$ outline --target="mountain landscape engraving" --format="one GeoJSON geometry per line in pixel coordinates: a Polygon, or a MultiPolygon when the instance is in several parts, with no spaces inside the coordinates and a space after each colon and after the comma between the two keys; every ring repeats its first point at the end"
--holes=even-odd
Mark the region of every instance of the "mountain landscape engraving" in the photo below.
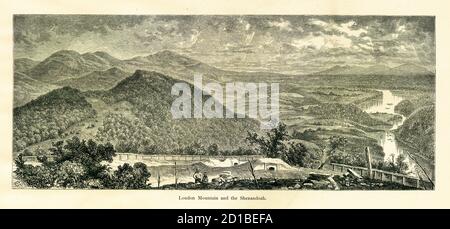
{"type": "Polygon", "coordinates": [[[435,190],[435,18],[428,16],[380,16],[232,15],[226,16],[176,15],[14,15],[14,66],[12,187],[16,189],[69,189],[232,190],[435,190]]]}

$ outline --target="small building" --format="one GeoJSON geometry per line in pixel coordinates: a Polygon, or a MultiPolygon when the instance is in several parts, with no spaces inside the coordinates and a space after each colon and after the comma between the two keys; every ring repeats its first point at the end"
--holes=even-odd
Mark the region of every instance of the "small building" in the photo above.
{"type": "Polygon", "coordinates": [[[277,171],[280,170],[292,170],[296,169],[294,168],[282,160],[278,158],[261,158],[256,160],[253,163],[254,170],[277,171]]]}

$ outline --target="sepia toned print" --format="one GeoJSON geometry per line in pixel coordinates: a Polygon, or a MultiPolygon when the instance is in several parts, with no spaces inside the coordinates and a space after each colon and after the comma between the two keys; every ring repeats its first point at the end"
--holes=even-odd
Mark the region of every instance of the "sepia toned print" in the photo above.
{"type": "Polygon", "coordinates": [[[435,183],[435,18],[425,16],[260,16],[234,15],[226,16],[72,15],[14,15],[14,28],[13,188],[20,189],[229,189],[327,190],[433,190],[435,183]]]}

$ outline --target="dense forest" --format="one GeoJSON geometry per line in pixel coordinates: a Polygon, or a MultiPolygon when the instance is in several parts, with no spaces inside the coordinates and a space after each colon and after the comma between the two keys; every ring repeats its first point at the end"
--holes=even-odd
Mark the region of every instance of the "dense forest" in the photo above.
{"type": "Polygon", "coordinates": [[[396,137],[401,141],[410,145],[418,151],[422,155],[429,159],[434,161],[435,149],[435,105],[420,108],[414,112],[406,119],[404,123],[396,132],[396,137]]]}
{"type": "MultiPolygon", "coordinates": [[[[170,110],[172,102],[176,97],[170,95],[171,88],[174,83],[179,82],[162,74],[154,72],[137,71],[134,75],[122,81],[114,88],[104,93],[101,97],[107,104],[113,104],[125,101],[132,105],[132,114],[138,119],[132,119],[123,115],[114,114],[107,116],[103,121],[103,126],[99,129],[98,134],[99,138],[116,142],[117,140],[119,149],[125,150],[129,148],[136,149],[142,149],[139,151],[146,151],[143,147],[148,147],[162,151],[170,151],[181,148],[187,147],[197,142],[206,146],[217,144],[222,149],[236,149],[240,146],[244,145],[244,141],[247,131],[256,131],[260,128],[258,121],[247,118],[237,119],[221,119],[217,118],[209,119],[173,119],[170,110]]],[[[211,98],[208,96],[204,96],[204,100],[211,98]]]]}
{"type": "Polygon", "coordinates": [[[95,111],[82,95],[80,91],[67,87],[54,90],[47,94],[39,97],[23,106],[14,109],[13,134],[14,143],[13,146],[15,151],[19,151],[32,144],[38,143],[46,140],[61,137],[64,131],[72,125],[80,122],[85,119],[90,118],[95,116],[95,111]]]}

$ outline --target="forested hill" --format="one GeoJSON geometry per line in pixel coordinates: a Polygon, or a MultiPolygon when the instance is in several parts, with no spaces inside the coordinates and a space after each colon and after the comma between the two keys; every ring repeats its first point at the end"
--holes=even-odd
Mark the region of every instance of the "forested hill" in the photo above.
{"type": "MultiPolygon", "coordinates": [[[[171,95],[171,89],[174,84],[181,81],[160,73],[155,72],[138,70],[131,76],[119,82],[114,88],[105,91],[87,92],[81,92],[77,89],[66,87],[52,91],[25,105],[14,110],[14,141],[15,151],[19,151],[30,145],[42,142],[49,139],[56,140],[76,135],[85,138],[92,138],[101,142],[112,142],[120,152],[159,153],[165,153],[205,149],[212,146],[221,150],[231,150],[248,146],[245,141],[248,131],[259,132],[259,121],[247,118],[231,119],[216,118],[212,119],[173,119],[170,111],[172,103],[178,96],[171,95]]],[[[210,98],[207,94],[202,100],[210,98]]],[[[193,85],[188,84],[193,90],[193,85]]]]}
{"type": "Polygon", "coordinates": [[[14,120],[13,124],[14,148],[15,151],[21,150],[30,145],[44,141],[48,139],[54,139],[60,137],[67,128],[88,118],[95,116],[95,111],[79,90],[68,87],[64,87],[52,91],[39,97],[23,106],[14,109],[14,120]]]}
{"type": "Polygon", "coordinates": [[[404,123],[397,131],[396,137],[400,140],[411,145],[418,150],[421,154],[429,159],[434,159],[435,149],[435,105],[420,108],[414,112],[406,119],[404,123]]]}
{"type": "MultiPolygon", "coordinates": [[[[131,104],[132,116],[119,112],[112,112],[103,122],[103,128],[98,132],[98,136],[103,140],[114,141],[120,146],[125,144],[124,150],[131,147],[134,151],[150,151],[141,147],[151,147],[151,150],[171,151],[172,150],[198,145],[208,146],[216,144],[223,149],[234,149],[240,146],[245,146],[245,139],[248,131],[257,131],[259,128],[259,122],[248,118],[242,119],[197,119],[193,118],[187,119],[173,119],[172,114],[170,112],[172,102],[178,97],[171,95],[171,89],[174,84],[178,82],[184,82],[156,72],[138,70],[130,77],[118,83],[117,86],[106,92],[100,98],[110,106],[114,104],[124,103],[131,104]]],[[[210,98],[204,95],[203,100],[210,98]]],[[[188,84],[192,90],[193,85],[188,84]]]]}

